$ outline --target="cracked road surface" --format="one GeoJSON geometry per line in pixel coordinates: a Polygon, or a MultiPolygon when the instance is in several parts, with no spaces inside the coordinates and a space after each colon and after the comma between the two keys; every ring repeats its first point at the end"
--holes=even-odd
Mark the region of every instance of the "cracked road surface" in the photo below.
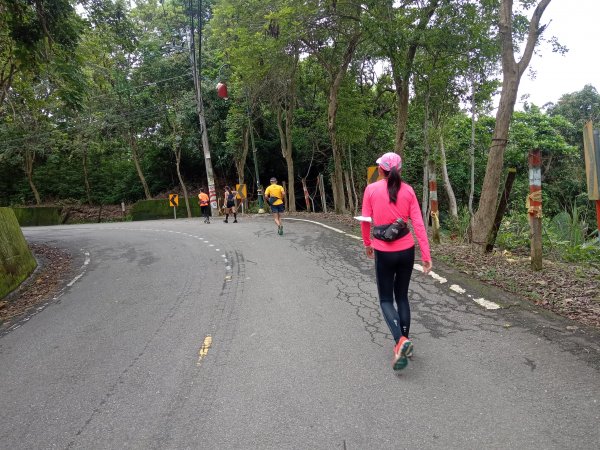
{"type": "Polygon", "coordinates": [[[166,449],[329,448],[352,449],[445,448],[596,449],[600,440],[600,340],[599,334],[534,310],[513,299],[487,296],[504,307],[490,312],[432,278],[415,271],[410,291],[415,357],[403,372],[391,371],[392,340],[378,308],[373,263],[363,256],[361,242],[312,223],[285,221],[285,235],[278,236],[270,217],[245,217],[237,224],[215,221],[208,226],[196,219],[31,228],[23,229],[28,241],[66,248],[73,254],[76,268],[71,281],[46,307],[31,314],[0,338],[0,447],[10,449],[74,448],[89,449],[166,449]]]}

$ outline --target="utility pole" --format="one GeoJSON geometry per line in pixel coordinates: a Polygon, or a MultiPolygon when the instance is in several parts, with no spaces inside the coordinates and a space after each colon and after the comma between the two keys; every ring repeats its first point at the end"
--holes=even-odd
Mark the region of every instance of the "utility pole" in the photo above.
{"type": "MultiPolygon", "coordinates": [[[[201,69],[200,65],[197,61],[195,47],[195,32],[194,19],[193,0],[189,0],[190,28],[188,43],[190,54],[190,59],[194,82],[196,102],[196,107],[201,133],[201,140],[205,161],[209,195],[212,215],[217,217],[218,213],[217,197],[216,193],[212,163],[210,152],[204,109],[202,98],[200,78],[199,74],[201,69]]],[[[202,0],[200,0],[198,14],[199,54],[201,51],[202,27],[202,0]]],[[[201,53],[198,58],[201,62],[201,53]]]]}

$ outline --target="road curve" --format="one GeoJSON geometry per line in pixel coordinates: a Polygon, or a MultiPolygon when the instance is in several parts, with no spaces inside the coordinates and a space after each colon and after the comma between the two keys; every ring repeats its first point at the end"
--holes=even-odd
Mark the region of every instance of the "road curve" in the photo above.
{"type": "Polygon", "coordinates": [[[362,257],[360,242],[343,233],[308,222],[285,221],[285,234],[281,237],[268,217],[243,217],[238,224],[214,222],[208,226],[195,219],[31,228],[23,229],[28,240],[66,248],[74,255],[77,269],[59,297],[0,339],[0,447],[14,449],[51,448],[219,449],[228,448],[596,448],[600,439],[600,341],[597,333],[587,330],[567,328],[568,322],[523,308],[517,300],[485,297],[503,307],[494,311],[483,308],[457,284],[414,272],[411,288],[415,357],[406,370],[395,374],[391,369],[392,340],[379,312],[372,262],[362,257]]]}

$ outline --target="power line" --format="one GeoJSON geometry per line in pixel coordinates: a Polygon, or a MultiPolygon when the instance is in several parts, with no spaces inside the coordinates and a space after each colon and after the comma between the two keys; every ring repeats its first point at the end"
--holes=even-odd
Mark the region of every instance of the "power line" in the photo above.
{"type": "MultiPolygon", "coordinates": [[[[127,89],[115,89],[116,94],[133,91],[142,88],[156,85],[163,82],[172,80],[188,76],[190,78],[192,74],[190,71],[185,73],[177,76],[154,81],[144,84],[131,87],[127,89]]],[[[108,93],[100,95],[91,97],[86,97],[87,100],[94,100],[100,98],[107,97],[113,95],[113,93],[108,93]]]]}
{"type": "Polygon", "coordinates": [[[77,124],[69,127],[55,129],[41,133],[26,135],[22,137],[3,141],[3,144],[9,144],[8,146],[1,145],[4,148],[11,148],[10,144],[19,143],[34,138],[38,139],[43,137],[50,136],[57,132],[66,132],[72,130],[77,130],[83,128],[91,128],[92,125],[97,124],[105,124],[105,126],[112,126],[124,123],[132,123],[133,121],[160,115],[166,111],[162,105],[155,105],[153,106],[133,111],[129,114],[116,114],[114,115],[127,120],[111,121],[107,121],[103,119],[77,124]],[[150,114],[145,114],[144,111],[154,111],[150,114]]]}

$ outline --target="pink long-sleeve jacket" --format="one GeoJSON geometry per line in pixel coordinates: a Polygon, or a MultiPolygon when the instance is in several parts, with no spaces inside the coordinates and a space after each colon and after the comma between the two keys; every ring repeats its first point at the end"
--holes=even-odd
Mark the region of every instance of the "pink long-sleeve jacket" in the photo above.
{"type": "MultiPolygon", "coordinates": [[[[362,217],[372,217],[372,225],[383,225],[390,224],[398,218],[402,218],[406,222],[411,221],[418,243],[423,261],[431,261],[430,250],[426,231],[423,221],[419,204],[412,187],[403,181],[398,192],[396,204],[390,203],[387,188],[387,180],[383,179],[367,186],[364,193],[362,207],[362,217]]],[[[361,222],[361,229],[363,242],[366,247],[371,245],[376,250],[389,252],[405,250],[415,245],[414,239],[411,233],[393,242],[387,242],[376,239],[371,239],[371,224],[367,222],[361,222]]]]}

